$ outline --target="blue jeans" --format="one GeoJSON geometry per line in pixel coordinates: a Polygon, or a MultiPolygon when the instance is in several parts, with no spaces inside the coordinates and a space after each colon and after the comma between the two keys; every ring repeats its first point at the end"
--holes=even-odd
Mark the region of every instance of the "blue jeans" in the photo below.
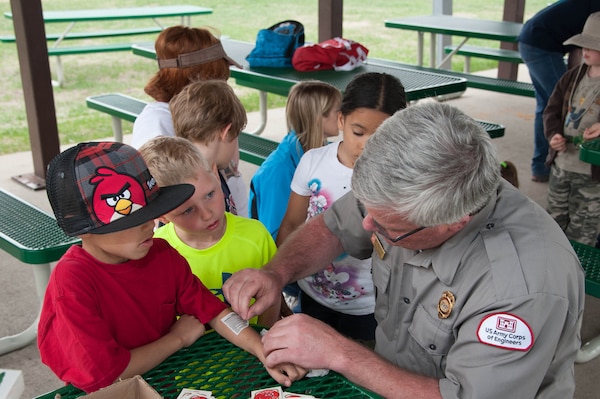
{"type": "Polygon", "coordinates": [[[536,100],[536,105],[534,127],[534,152],[531,165],[532,176],[548,176],[550,171],[544,164],[548,153],[549,144],[544,134],[543,119],[543,113],[549,98],[557,82],[567,70],[563,54],[559,52],[551,52],[529,45],[525,43],[519,42],[519,52],[527,67],[535,90],[536,100]]]}

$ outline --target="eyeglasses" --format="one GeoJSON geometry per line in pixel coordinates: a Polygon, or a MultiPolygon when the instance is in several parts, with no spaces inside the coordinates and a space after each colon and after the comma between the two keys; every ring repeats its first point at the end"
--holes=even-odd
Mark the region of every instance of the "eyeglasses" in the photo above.
{"type": "Polygon", "coordinates": [[[385,229],[371,217],[371,219],[377,230],[377,233],[381,234],[382,236],[388,240],[393,243],[396,243],[408,237],[417,233],[422,230],[428,228],[425,226],[421,226],[414,229],[406,233],[393,238],[389,236],[385,229]]]}
{"type": "MultiPolygon", "coordinates": [[[[371,219],[376,228],[376,232],[381,235],[392,243],[396,243],[417,233],[422,230],[427,228],[427,226],[421,226],[414,229],[406,233],[395,238],[390,237],[385,230],[375,219],[371,217],[371,219]]],[[[367,213],[363,203],[357,199],[357,205],[362,217],[365,218],[368,213],[367,213]]]]}

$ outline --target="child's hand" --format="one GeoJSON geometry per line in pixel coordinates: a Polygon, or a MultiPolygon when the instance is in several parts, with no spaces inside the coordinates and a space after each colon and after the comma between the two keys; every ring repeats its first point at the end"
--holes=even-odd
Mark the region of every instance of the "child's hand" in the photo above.
{"type": "Polygon", "coordinates": [[[600,136],[600,122],[596,122],[598,123],[595,123],[591,126],[585,129],[584,133],[583,134],[584,140],[590,140],[596,138],[600,136]]]}
{"type": "Polygon", "coordinates": [[[171,328],[169,334],[170,334],[178,338],[182,343],[183,347],[187,347],[191,345],[203,335],[205,331],[205,326],[195,317],[191,315],[182,315],[175,323],[171,328]]]}
{"type": "Polygon", "coordinates": [[[550,147],[554,150],[560,152],[565,151],[567,142],[566,138],[560,134],[556,133],[551,139],[549,143],[550,147]]]}
{"type": "Polygon", "coordinates": [[[296,365],[288,363],[284,363],[276,366],[272,368],[264,366],[273,379],[275,379],[278,383],[287,387],[291,386],[291,383],[298,380],[302,378],[307,374],[308,370],[296,365]]]}

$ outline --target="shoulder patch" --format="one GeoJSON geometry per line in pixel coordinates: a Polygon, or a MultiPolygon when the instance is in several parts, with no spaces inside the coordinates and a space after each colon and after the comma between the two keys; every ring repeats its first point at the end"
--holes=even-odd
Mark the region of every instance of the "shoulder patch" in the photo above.
{"type": "Polygon", "coordinates": [[[520,318],[514,315],[505,313],[496,313],[487,316],[482,320],[477,331],[477,336],[480,342],[489,345],[511,350],[526,351],[530,349],[534,342],[534,338],[532,330],[526,322],[520,318]]]}

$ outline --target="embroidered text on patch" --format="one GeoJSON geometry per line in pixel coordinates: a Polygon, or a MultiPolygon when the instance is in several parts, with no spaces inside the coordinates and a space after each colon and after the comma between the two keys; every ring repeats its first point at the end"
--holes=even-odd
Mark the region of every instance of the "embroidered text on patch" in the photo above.
{"type": "Polygon", "coordinates": [[[527,351],[533,344],[534,340],[533,333],[527,323],[515,315],[503,313],[496,313],[485,317],[481,322],[478,329],[477,334],[479,341],[485,344],[512,350],[527,351]]]}

